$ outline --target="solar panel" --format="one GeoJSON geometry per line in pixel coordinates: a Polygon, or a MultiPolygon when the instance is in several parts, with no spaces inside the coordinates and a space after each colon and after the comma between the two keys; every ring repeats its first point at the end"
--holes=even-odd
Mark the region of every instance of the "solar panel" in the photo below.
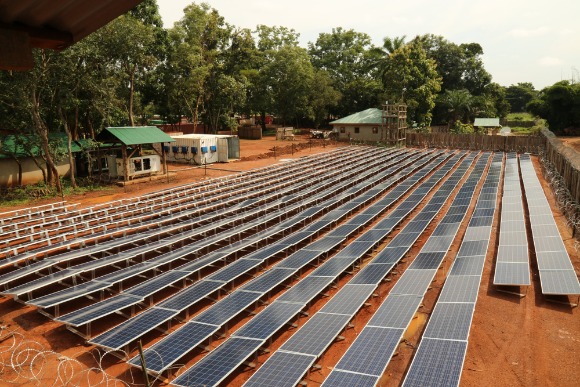
{"type": "Polygon", "coordinates": [[[54,320],[74,326],[79,326],[83,325],[127,307],[134,305],[142,301],[143,299],[129,295],[120,294],[113,297],[77,310],[61,316],[54,320]]]}
{"type": "Polygon", "coordinates": [[[239,338],[230,338],[215,349],[209,354],[172,381],[172,385],[183,386],[193,386],[216,385],[221,382],[239,366],[245,361],[248,356],[257,351],[263,343],[262,340],[239,338]]]}
{"type": "MultiPolygon", "coordinates": [[[[173,365],[178,360],[194,348],[202,343],[219,330],[220,326],[188,322],[170,335],[148,348],[144,351],[145,361],[148,370],[156,373],[160,373],[173,365]]],[[[137,367],[141,367],[141,360],[139,355],[138,355],[129,360],[129,364],[137,367]]]]}
{"type": "Polygon", "coordinates": [[[558,251],[554,252],[536,252],[538,267],[539,271],[546,270],[575,270],[566,251],[558,251]]]}
{"type": "Polygon", "coordinates": [[[247,272],[251,269],[260,266],[262,261],[250,259],[240,259],[228,265],[224,268],[206,277],[209,280],[218,281],[229,282],[239,277],[247,272]]]}
{"type": "Polygon", "coordinates": [[[351,257],[360,258],[369,252],[374,246],[374,242],[362,241],[357,240],[351,243],[344,248],[338,252],[336,256],[345,257],[351,257]]]}
{"type": "Polygon", "coordinates": [[[389,247],[393,248],[396,247],[410,247],[416,240],[420,235],[422,233],[407,233],[406,230],[402,230],[404,231],[400,233],[389,243],[389,247]]]}
{"type": "Polygon", "coordinates": [[[438,302],[476,302],[480,283],[480,276],[476,275],[469,276],[461,275],[451,275],[453,276],[448,276],[439,297],[438,302]]]}
{"type": "Polygon", "coordinates": [[[403,383],[403,387],[425,386],[436,387],[443,387],[458,386],[460,378],[468,342],[463,341],[445,340],[423,338],[414,359],[403,383]]]}
{"type": "Polygon", "coordinates": [[[120,350],[126,345],[136,340],[140,337],[176,315],[176,311],[155,307],[153,307],[117,326],[93,338],[88,342],[102,347],[115,350],[120,350]]]}
{"type": "Polygon", "coordinates": [[[481,226],[479,227],[467,227],[463,240],[466,241],[473,241],[482,240],[489,241],[491,232],[491,226],[481,226]]]}
{"type": "Polygon", "coordinates": [[[338,237],[324,236],[324,237],[310,244],[302,249],[307,250],[325,252],[329,251],[341,244],[345,240],[344,237],[338,237]]]}
{"type": "Polygon", "coordinates": [[[344,237],[342,238],[350,237],[353,233],[361,228],[361,225],[348,224],[344,224],[340,226],[339,226],[331,231],[328,235],[328,236],[333,237],[344,237]]]}
{"type": "Polygon", "coordinates": [[[312,237],[312,233],[303,231],[304,232],[297,232],[290,235],[289,236],[284,238],[278,242],[278,244],[285,245],[294,245],[309,239],[312,237]]]}
{"type": "Polygon", "coordinates": [[[486,226],[491,226],[493,223],[493,217],[490,216],[484,217],[480,217],[472,218],[469,223],[469,227],[486,226]]]}
{"type": "Polygon", "coordinates": [[[404,333],[404,329],[400,329],[373,327],[367,326],[361,332],[339,361],[334,369],[343,370],[381,377],[389,361],[396,350],[404,333]]]}
{"type": "Polygon", "coordinates": [[[424,252],[447,252],[454,238],[454,235],[450,236],[431,236],[424,245],[421,251],[424,252]]]}
{"type": "Polygon", "coordinates": [[[278,268],[298,269],[303,267],[313,261],[320,256],[321,252],[314,251],[310,250],[302,249],[293,253],[283,260],[277,265],[277,269],[278,268]]]}
{"type": "Polygon", "coordinates": [[[379,379],[378,377],[369,375],[365,375],[343,371],[338,370],[334,369],[329,375],[323,383],[322,386],[333,387],[350,387],[354,386],[361,387],[375,387],[379,379]]]}
{"type": "Polygon", "coordinates": [[[397,294],[418,295],[423,296],[429,287],[437,271],[438,270],[417,270],[407,269],[404,275],[400,278],[392,289],[390,294],[397,294]]]}
{"type": "Polygon", "coordinates": [[[528,247],[526,243],[525,245],[516,245],[512,246],[508,245],[500,245],[498,251],[498,261],[506,263],[529,263],[528,251],[528,247]]]}
{"type": "Polygon", "coordinates": [[[531,285],[528,262],[523,263],[519,262],[501,262],[497,261],[496,266],[494,280],[494,285],[523,286],[531,285]]]}
{"type": "Polygon", "coordinates": [[[534,239],[534,245],[537,252],[550,252],[561,251],[565,252],[566,250],[565,246],[560,236],[542,236],[542,237],[534,239]]]}
{"type": "Polygon", "coordinates": [[[397,263],[404,255],[409,249],[409,247],[401,247],[393,248],[388,246],[378,253],[373,260],[373,263],[397,263]]]}
{"type": "Polygon", "coordinates": [[[443,260],[447,252],[435,252],[431,253],[427,252],[422,252],[418,254],[409,267],[409,269],[437,269],[440,267],[443,260]]]}
{"type": "Polygon", "coordinates": [[[370,320],[367,325],[388,328],[397,328],[406,329],[422,302],[422,296],[412,295],[401,295],[389,294],[370,320]]]}
{"type": "Polygon", "coordinates": [[[353,285],[349,283],[342,288],[333,298],[329,300],[319,312],[322,313],[328,313],[343,314],[353,316],[360,308],[363,304],[373,293],[376,288],[376,285],[353,285]]]}
{"type": "Polygon", "coordinates": [[[246,291],[235,291],[223,299],[222,299],[217,303],[212,305],[207,309],[202,312],[192,320],[202,323],[217,325],[223,325],[258,300],[263,295],[259,293],[246,291]]]}
{"type": "Polygon", "coordinates": [[[387,233],[383,230],[375,230],[373,229],[366,232],[358,238],[356,239],[359,241],[379,242],[380,241],[386,237],[387,233]]]}
{"type": "Polygon", "coordinates": [[[433,338],[455,340],[467,340],[471,323],[475,303],[446,303],[438,302],[430,318],[427,326],[423,335],[424,338],[433,338]]]}
{"type": "Polygon", "coordinates": [[[146,297],[186,277],[192,273],[177,270],[173,270],[162,274],[147,281],[139,285],[130,288],[125,291],[126,294],[130,294],[139,297],[146,297]]]}
{"type": "Polygon", "coordinates": [[[358,260],[355,258],[341,258],[338,255],[325,262],[319,267],[312,272],[311,275],[316,276],[331,276],[336,277],[348,268],[354,264],[358,260]]]}
{"type": "Polygon", "coordinates": [[[390,271],[394,267],[394,263],[387,263],[385,264],[377,263],[373,262],[367,265],[363,268],[351,279],[350,284],[371,284],[378,285],[390,271]]]}
{"type": "Polygon", "coordinates": [[[275,301],[259,313],[248,322],[235,332],[232,336],[239,337],[262,339],[264,340],[274,334],[301,311],[305,307],[300,304],[286,303],[275,301]]]}
{"type": "Polygon", "coordinates": [[[457,232],[459,227],[459,223],[439,223],[433,232],[432,236],[449,236],[453,235],[454,236],[457,232]]]}
{"type": "Polygon", "coordinates": [[[461,245],[457,257],[473,256],[482,255],[486,255],[488,246],[488,240],[484,240],[482,241],[464,241],[461,245]]]}
{"type": "Polygon", "coordinates": [[[304,375],[304,369],[309,369],[314,363],[317,357],[309,355],[277,351],[248,379],[244,386],[248,387],[255,386],[283,386],[294,387],[299,383],[304,375]]]}
{"type": "Polygon", "coordinates": [[[280,347],[281,350],[305,354],[320,356],[324,351],[332,342],[351,319],[353,316],[336,314],[316,313],[292,336],[280,347]]]}
{"type": "Polygon", "coordinates": [[[511,232],[500,232],[499,243],[501,245],[527,245],[527,235],[524,228],[519,231],[511,232]]]}
{"type": "Polygon", "coordinates": [[[308,276],[291,288],[277,299],[279,301],[302,303],[307,303],[333,282],[335,278],[333,277],[314,277],[308,276]]]}
{"type": "Polygon", "coordinates": [[[161,307],[168,309],[172,309],[176,311],[181,311],[188,307],[194,303],[199,301],[224,286],[223,282],[201,280],[195,283],[158,304],[161,307]]]}
{"type": "Polygon", "coordinates": [[[574,270],[539,270],[542,290],[542,294],[557,295],[580,295],[580,286],[578,282],[578,278],[574,271],[574,270]]]}
{"type": "Polygon", "coordinates": [[[483,268],[485,260],[485,255],[479,256],[457,257],[454,261],[448,276],[465,275],[470,275],[477,276],[481,275],[483,268]]]}
{"type": "Polygon", "coordinates": [[[296,273],[296,269],[282,268],[277,267],[279,266],[274,266],[273,268],[260,275],[256,278],[245,284],[239,288],[241,290],[264,293],[270,291],[296,273]]]}

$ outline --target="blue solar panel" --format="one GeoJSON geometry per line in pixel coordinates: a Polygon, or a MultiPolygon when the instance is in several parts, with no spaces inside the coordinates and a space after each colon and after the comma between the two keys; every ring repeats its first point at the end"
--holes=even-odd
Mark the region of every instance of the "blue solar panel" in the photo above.
{"type": "Polygon", "coordinates": [[[229,282],[239,277],[247,272],[253,268],[258,267],[262,262],[258,260],[248,259],[240,259],[226,266],[225,268],[221,269],[217,272],[206,277],[208,280],[217,281],[229,282]]]}
{"type": "MultiPolygon", "coordinates": [[[[173,365],[178,360],[194,348],[201,344],[220,329],[218,326],[189,322],[170,335],[148,348],[144,352],[146,365],[148,370],[156,373],[160,373],[173,365]]],[[[129,361],[130,365],[141,367],[141,360],[139,354],[129,361]]]]}
{"type": "Polygon", "coordinates": [[[290,269],[274,267],[259,276],[241,287],[239,289],[249,291],[256,292],[265,293],[271,290],[292,276],[296,271],[295,269],[290,269]]]}
{"type": "Polygon", "coordinates": [[[380,377],[383,373],[390,359],[397,348],[405,330],[399,329],[372,327],[367,326],[361,332],[337,364],[335,369],[360,373],[380,377]]]}
{"type": "Polygon", "coordinates": [[[358,241],[358,239],[351,243],[344,248],[336,254],[336,257],[350,257],[361,258],[370,251],[371,251],[374,246],[374,242],[362,241],[358,241]]]}
{"type": "Polygon", "coordinates": [[[328,301],[320,311],[320,313],[332,313],[350,315],[354,315],[368,298],[372,295],[377,286],[373,285],[357,285],[347,284],[331,299],[328,301]]]}
{"type": "Polygon", "coordinates": [[[300,382],[304,374],[304,369],[309,369],[316,360],[315,356],[277,351],[252,375],[244,385],[245,387],[258,386],[281,386],[294,387],[300,382]]]}
{"type": "Polygon", "coordinates": [[[437,271],[438,270],[417,270],[407,269],[402,277],[397,282],[389,294],[397,294],[418,295],[423,296],[429,287],[437,271]]]}
{"type": "Polygon", "coordinates": [[[378,382],[379,378],[375,376],[358,374],[345,371],[341,371],[334,369],[329,375],[322,385],[322,386],[333,387],[350,387],[354,386],[361,387],[375,387],[378,382]]]}
{"type": "Polygon", "coordinates": [[[93,338],[89,342],[96,345],[115,350],[120,350],[126,345],[136,340],[140,337],[176,315],[176,312],[172,310],[159,308],[151,308],[119,325],[93,338]]]}
{"type": "Polygon", "coordinates": [[[495,285],[522,286],[527,286],[531,285],[528,262],[523,263],[519,262],[501,262],[497,261],[495,269],[494,282],[495,285]]]}
{"type": "Polygon", "coordinates": [[[397,328],[406,329],[422,302],[422,296],[410,295],[398,295],[390,294],[369,321],[367,325],[388,328],[397,328]]]}
{"type": "Polygon", "coordinates": [[[302,249],[307,250],[325,252],[329,251],[341,244],[345,240],[344,237],[334,237],[326,236],[314,242],[313,242],[302,249]]]}
{"type": "Polygon", "coordinates": [[[353,316],[334,314],[316,313],[292,336],[280,347],[281,350],[305,354],[320,356],[338,335],[350,320],[353,316]]]}
{"type": "Polygon", "coordinates": [[[203,280],[197,282],[185,289],[177,293],[171,297],[159,303],[158,306],[168,309],[172,309],[176,311],[181,311],[199,301],[224,286],[224,282],[208,281],[203,280]]]}
{"type": "Polygon", "coordinates": [[[304,308],[301,304],[285,303],[275,301],[267,307],[234,333],[233,336],[237,337],[241,337],[261,339],[266,339],[278,331],[304,308]]]}
{"type": "Polygon", "coordinates": [[[480,275],[467,276],[451,275],[453,276],[448,276],[439,297],[438,302],[476,302],[480,283],[480,275]]]}
{"type": "Polygon", "coordinates": [[[199,314],[192,320],[202,323],[217,325],[223,325],[258,300],[263,295],[259,293],[244,291],[235,291],[199,314]]]}
{"type": "Polygon", "coordinates": [[[420,235],[422,233],[407,233],[405,229],[404,231],[400,233],[390,242],[388,246],[392,248],[399,247],[408,247],[412,246],[412,245],[420,235]]]}
{"type": "Polygon", "coordinates": [[[404,255],[410,248],[408,247],[402,247],[392,248],[387,246],[387,247],[378,253],[373,260],[373,263],[397,263],[404,255]]]}
{"type": "Polygon", "coordinates": [[[277,299],[279,301],[303,303],[308,303],[313,298],[320,293],[334,281],[334,277],[306,277],[277,299]]]}
{"type": "Polygon", "coordinates": [[[358,272],[355,276],[349,283],[352,284],[373,284],[378,285],[390,271],[393,268],[395,264],[391,263],[382,264],[380,263],[374,263],[374,261],[367,265],[358,272]]]}
{"type": "Polygon", "coordinates": [[[545,270],[575,270],[566,251],[557,251],[555,252],[536,252],[538,268],[540,271],[545,270]]]}
{"type": "Polygon", "coordinates": [[[450,276],[461,275],[471,275],[478,276],[482,274],[483,267],[485,260],[485,255],[479,256],[457,257],[454,262],[449,274],[450,276]]]}
{"type": "Polygon", "coordinates": [[[303,267],[313,261],[320,256],[321,252],[313,251],[311,250],[301,249],[292,254],[280,262],[277,266],[278,268],[282,268],[299,269],[303,267]]]}
{"type": "Polygon", "coordinates": [[[143,299],[133,296],[120,294],[111,298],[64,315],[55,320],[63,322],[67,324],[75,326],[80,326],[113,313],[119,310],[139,303],[143,299]]]}
{"type": "Polygon", "coordinates": [[[488,240],[482,241],[464,241],[461,245],[459,251],[457,255],[458,257],[473,256],[486,255],[488,247],[488,240]]]}
{"type": "Polygon", "coordinates": [[[355,258],[343,258],[336,256],[325,262],[318,268],[313,271],[310,275],[317,276],[337,276],[350,267],[358,260],[355,258]]]}
{"type": "Polygon", "coordinates": [[[435,307],[425,331],[423,335],[424,338],[433,338],[455,340],[467,340],[468,336],[475,304],[473,303],[446,303],[438,302],[435,307]]]}
{"type": "Polygon", "coordinates": [[[446,254],[446,252],[422,252],[418,254],[409,267],[409,269],[438,269],[441,265],[446,254]]]}
{"type": "Polygon", "coordinates": [[[463,366],[464,359],[467,348],[467,342],[463,341],[445,340],[432,339],[424,338],[421,342],[420,346],[403,383],[403,387],[427,386],[434,387],[443,387],[458,386],[463,366]]]}
{"type": "Polygon", "coordinates": [[[187,277],[191,273],[177,270],[171,270],[173,271],[166,272],[143,283],[126,290],[125,293],[140,297],[146,297],[174,283],[187,277]]]}
{"type": "Polygon", "coordinates": [[[217,385],[225,379],[253,353],[256,352],[263,343],[262,340],[235,338],[230,338],[193,366],[183,373],[172,382],[173,385],[182,386],[209,386],[217,385]]]}

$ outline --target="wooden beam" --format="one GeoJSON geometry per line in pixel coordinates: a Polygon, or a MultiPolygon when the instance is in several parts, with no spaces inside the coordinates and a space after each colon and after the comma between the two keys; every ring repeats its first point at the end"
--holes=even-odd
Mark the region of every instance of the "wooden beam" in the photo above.
{"type": "Polygon", "coordinates": [[[32,55],[29,36],[24,32],[2,29],[0,29],[0,70],[10,70],[23,71],[32,69],[34,66],[34,61],[32,55]]]}

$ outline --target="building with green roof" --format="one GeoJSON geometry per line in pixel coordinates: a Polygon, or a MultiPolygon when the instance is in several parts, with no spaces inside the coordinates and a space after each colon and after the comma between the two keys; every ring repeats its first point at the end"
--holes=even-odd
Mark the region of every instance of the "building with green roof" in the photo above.
{"type": "Polygon", "coordinates": [[[383,117],[383,111],[376,108],[370,108],[354,114],[353,114],[331,122],[330,123],[333,127],[333,131],[337,133],[340,140],[372,141],[381,141],[381,129],[383,117]]]}

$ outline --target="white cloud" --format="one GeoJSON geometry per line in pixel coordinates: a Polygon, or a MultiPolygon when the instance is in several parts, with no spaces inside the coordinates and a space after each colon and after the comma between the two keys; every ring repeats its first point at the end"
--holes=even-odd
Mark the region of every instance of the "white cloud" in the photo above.
{"type": "Polygon", "coordinates": [[[558,58],[554,57],[542,57],[538,62],[540,66],[549,67],[558,66],[562,65],[563,62],[558,58]]]}
{"type": "Polygon", "coordinates": [[[526,38],[542,36],[547,34],[550,30],[548,27],[543,26],[533,29],[512,29],[510,32],[511,35],[518,38],[526,38]]]}

